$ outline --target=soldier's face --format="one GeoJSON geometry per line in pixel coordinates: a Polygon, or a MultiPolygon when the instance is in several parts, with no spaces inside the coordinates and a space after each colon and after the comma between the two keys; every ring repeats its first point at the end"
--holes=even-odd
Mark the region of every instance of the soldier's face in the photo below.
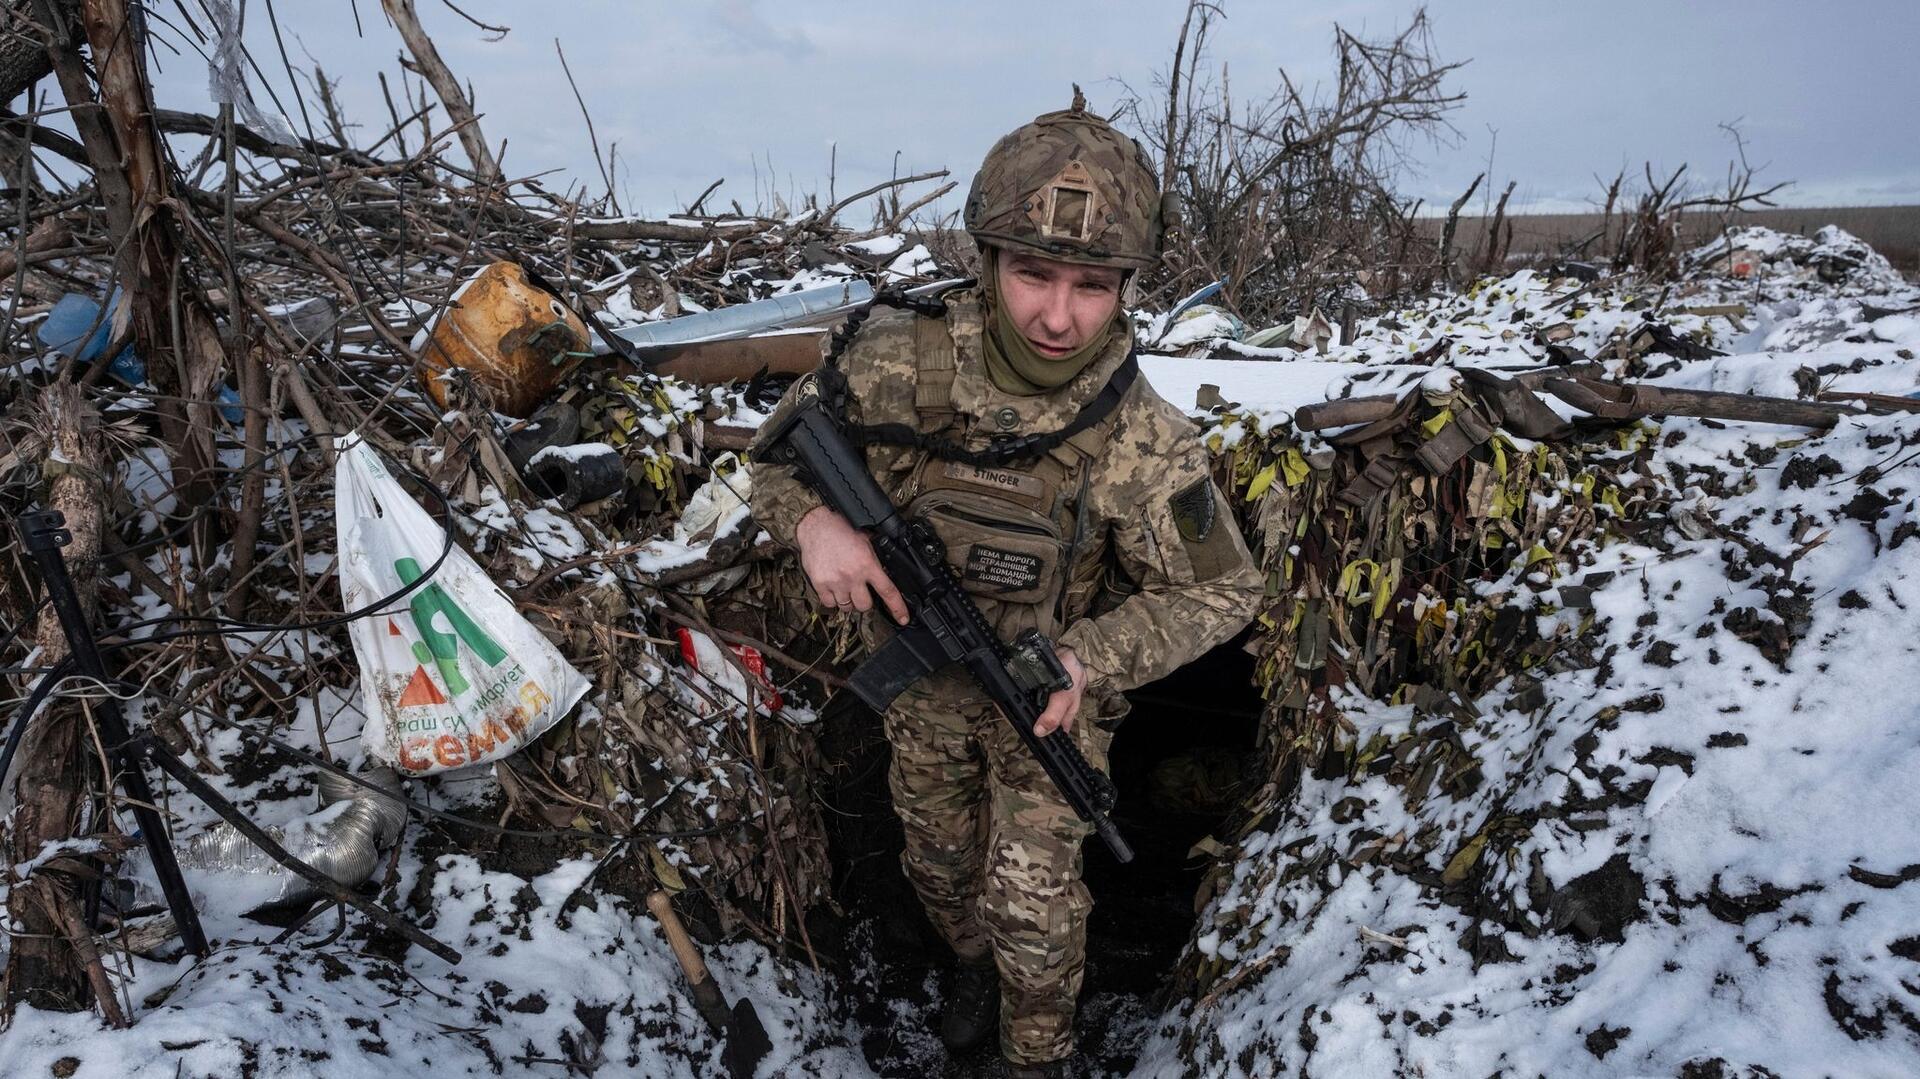
{"type": "Polygon", "coordinates": [[[1124,276],[1120,269],[1066,263],[1024,254],[1001,252],[996,259],[998,295],[1009,317],[1026,340],[1045,357],[1060,358],[1073,353],[1104,330],[1118,309],[1124,276]]]}

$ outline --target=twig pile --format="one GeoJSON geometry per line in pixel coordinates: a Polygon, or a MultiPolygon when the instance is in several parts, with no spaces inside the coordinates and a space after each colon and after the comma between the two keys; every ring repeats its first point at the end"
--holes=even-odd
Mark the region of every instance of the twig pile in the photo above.
{"type": "MultiPolygon", "coordinates": [[[[47,438],[46,387],[78,385],[113,423],[96,534],[103,548],[97,623],[113,641],[125,693],[139,692],[144,721],[201,768],[244,785],[288,762],[266,739],[320,745],[324,758],[356,757],[355,668],[338,615],[329,436],[357,432],[448,495],[454,534],[593,679],[596,690],[572,720],[497,770],[504,803],[483,807],[522,830],[498,840],[533,862],[617,843],[601,877],[632,895],[661,883],[698,890],[721,928],[745,927],[773,943],[804,941],[803,913],[825,895],[824,840],[806,785],[814,767],[803,699],[779,716],[680,665],[672,629],[687,625],[735,642],[766,627],[699,592],[703,572],[768,555],[736,546],[708,563],[635,558],[711,475],[705,427],[747,404],[739,395],[590,359],[559,391],[587,406],[586,436],[618,444],[630,475],[628,494],[571,513],[531,497],[504,448],[515,421],[490,410],[479,386],[459,385],[447,411],[428,400],[417,377],[423,334],[477,268],[507,258],[563,284],[564,300],[621,324],[762,298],[782,288],[887,271],[884,238],[950,186],[939,172],[893,179],[834,202],[775,215],[693,212],[653,221],[611,214],[611,197],[591,201],[447,156],[473,119],[441,124],[426,100],[358,147],[325,94],[318,110],[332,137],[271,135],[234,118],[151,109],[165,205],[169,288],[126,288],[122,206],[91,147],[22,118],[7,125],[36,148],[91,170],[73,189],[13,188],[1,208],[11,292],[5,329],[7,440],[0,448],[0,500],[11,515],[39,502],[65,466],[47,438]],[[111,342],[91,364],[44,350],[37,325],[70,292],[101,302],[111,342]],[[118,385],[106,362],[132,341],[151,384],[118,385]],[[197,353],[151,332],[171,324],[207,326],[197,353]],[[846,226],[839,218],[877,194],[888,196],[870,227],[846,226]],[[193,632],[178,628],[221,617],[243,620],[193,632]],[[159,625],[112,633],[149,617],[159,625]]],[[[10,545],[0,592],[15,701],[48,665],[32,644],[36,594],[18,546],[10,545]]],[[[889,278],[915,284],[932,261],[914,256],[889,278]]],[[[89,803],[111,798],[95,776],[89,803]]],[[[448,825],[464,846],[473,830],[448,825]]]]}

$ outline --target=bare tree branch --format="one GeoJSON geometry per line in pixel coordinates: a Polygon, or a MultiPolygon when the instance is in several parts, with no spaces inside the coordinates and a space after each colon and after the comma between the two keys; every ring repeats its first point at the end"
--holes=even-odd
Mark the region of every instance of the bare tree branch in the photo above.
{"type": "Polygon", "coordinates": [[[462,145],[481,183],[494,183],[500,179],[500,170],[480,129],[469,97],[440,56],[436,47],[421,25],[412,0],[382,0],[382,7],[407,46],[419,71],[440,98],[450,120],[456,125],[462,145]]]}

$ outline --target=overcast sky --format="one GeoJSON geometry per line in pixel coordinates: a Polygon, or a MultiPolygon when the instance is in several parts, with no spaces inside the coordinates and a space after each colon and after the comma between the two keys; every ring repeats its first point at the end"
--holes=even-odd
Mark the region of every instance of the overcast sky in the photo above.
{"type": "MultiPolygon", "coordinates": [[[[681,208],[716,178],[727,180],[710,205],[763,205],[771,184],[783,194],[825,193],[837,146],[837,189],[842,195],[890,175],[951,167],[962,189],[993,138],[1040,112],[1065,106],[1074,81],[1106,112],[1132,87],[1148,93],[1168,62],[1185,0],[931,3],[806,0],[457,0],[462,11],[510,31],[496,41],[438,0],[416,0],[421,17],[453,71],[472,84],[489,142],[507,141],[506,170],[518,175],[558,168],[549,184],[602,186],[583,120],[555,56],[557,37],[587,102],[603,152],[617,145],[615,188],[628,211],[661,214],[681,208]]],[[[1718,125],[1738,119],[1762,181],[1793,180],[1785,205],[1920,204],[1920,2],[1899,0],[1559,3],[1441,0],[1427,5],[1440,58],[1468,62],[1450,81],[1465,97],[1449,144],[1419,147],[1403,193],[1446,204],[1490,161],[1495,184],[1518,180],[1514,205],[1537,210],[1582,209],[1600,190],[1594,177],[1651,160],[1657,171],[1690,162],[1703,179],[1721,179],[1735,147],[1718,125]]],[[[1362,0],[1316,4],[1225,0],[1226,17],[1211,42],[1213,70],[1228,64],[1236,100],[1269,94],[1281,69],[1305,85],[1329,79],[1332,24],[1382,34],[1405,24],[1413,4],[1362,0]]],[[[295,68],[324,67],[364,145],[389,126],[376,73],[398,86],[400,41],[375,0],[281,0],[274,6],[295,68]]],[[[207,64],[197,53],[162,51],[156,86],[161,107],[211,111],[207,64]]],[[[282,100],[294,111],[263,0],[246,0],[246,41],[282,100]]],[[[157,17],[176,19],[170,5],[152,5],[157,17]]]]}

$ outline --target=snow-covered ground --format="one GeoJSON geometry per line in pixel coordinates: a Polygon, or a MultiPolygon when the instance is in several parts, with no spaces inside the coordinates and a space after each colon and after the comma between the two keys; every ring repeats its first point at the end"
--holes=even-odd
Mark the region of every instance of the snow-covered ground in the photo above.
{"type": "MultiPolygon", "coordinates": [[[[1169,1011],[1140,1060],[1140,1075],[1407,1075],[1908,1076],[1920,1074],[1920,833],[1909,821],[1913,776],[1920,773],[1920,706],[1906,683],[1919,671],[1913,607],[1920,602],[1918,415],[1847,418],[1831,431],[1681,419],[1664,421],[1652,471],[1678,495],[1657,545],[1612,544],[1596,556],[1586,663],[1546,673],[1532,695],[1510,685],[1480,699],[1481,718],[1457,731],[1483,775],[1469,795],[1418,801],[1379,777],[1306,778],[1271,828],[1242,844],[1232,880],[1202,915],[1196,948],[1227,962],[1216,994],[1169,1011]],[[1366,853],[1432,830],[1444,838],[1412,872],[1372,863],[1366,853]],[[1446,888],[1456,866],[1499,857],[1479,895],[1446,888]],[[1482,913],[1497,908],[1519,912],[1502,925],[1482,913]]],[[[1699,305],[1748,301],[1753,325],[1697,320],[1732,355],[1655,367],[1661,385],[1794,397],[1810,374],[1822,389],[1913,396],[1920,390],[1920,337],[1909,316],[1876,313],[1920,304],[1920,294],[1883,275],[1839,286],[1777,279],[1733,297],[1701,294],[1699,305]]],[[[1424,347],[1427,332],[1458,337],[1451,362],[1496,366],[1530,359],[1525,333],[1502,343],[1499,332],[1554,297],[1535,277],[1521,275],[1481,289],[1474,302],[1398,318],[1403,345],[1424,347]]],[[[1448,720],[1350,696],[1339,703],[1361,734],[1399,738],[1448,720]]],[[[1569,343],[1591,354],[1632,314],[1596,297],[1569,343]]],[[[1224,396],[1280,408],[1289,401],[1214,366],[1224,396]]],[[[1320,367],[1377,350],[1377,323],[1320,367]]]]}
{"type": "MultiPolygon", "coordinates": [[[[1266,830],[1243,843],[1229,883],[1203,912],[1194,947],[1227,962],[1222,990],[1153,1018],[1137,1075],[1906,1076],[1920,1071],[1920,833],[1908,820],[1920,755],[1913,606],[1920,603],[1920,521],[1914,510],[1920,415],[1850,417],[1829,432],[1683,419],[1665,422],[1653,466],[1678,499],[1659,544],[1618,543],[1597,553],[1586,664],[1551,670],[1535,695],[1491,693],[1459,735],[1484,774],[1470,795],[1409,804],[1380,779],[1307,779],[1266,830]],[[1416,875],[1349,860],[1358,843],[1435,828],[1452,837],[1416,875]],[[1493,835],[1500,862],[1480,895],[1460,896],[1438,886],[1464,843],[1493,835]],[[1498,903],[1520,922],[1491,926],[1475,912],[1498,903]],[[1323,855],[1314,873],[1283,871],[1323,855]]],[[[410,829],[380,893],[464,956],[458,966],[395,944],[353,916],[340,939],[330,913],[285,940],[207,894],[215,955],[204,963],[133,961],[121,985],[133,1028],[106,1031],[96,1016],[23,1011],[0,1039],[0,1076],[713,1075],[719,1047],[692,1010],[667,944],[647,913],[592,886],[597,863],[583,851],[520,873],[481,841],[461,850],[417,827],[410,829]]],[[[1428,373],[1405,360],[1451,337],[1440,364],[1509,367],[1544,361],[1528,329],[1567,322],[1567,346],[1599,354],[1655,300],[1600,286],[1582,295],[1525,273],[1359,325],[1352,341],[1286,361],[1146,358],[1151,384],[1183,408],[1207,382],[1262,428],[1309,402],[1412,385],[1428,373]]],[[[1657,363],[1650,377],[1666,385],[1796,396],[1810,376],[1824,389],[1911,395],[1920,389],[1920,321],[1920,295],[1874,265],[1821,281],[1811,255],[1757,282],[1718,282],[1665,308],[1747,303],[1749,313],[1662,316],[1731,355],[1657,363]]],[[[843,992],[812,971],[742,942],[708,952],[723,994],[753,999],[775,1043],[760,1075],[870,1075],[843,992]]],[[[311,813],[308,779],[286,767],[231,789],[266,824],[311,813]]],[[[359,726],[345,691],[286,729],[341,751],[359,726]]],[[[1355,727],[1395,738],[1438,721],[1379,701],[1342,700],[1355,727]]],[[[487,793],[444,785],[432,797],[468,810],[487,793]]],[[[240,746],[215,734],[211,749],[238,759],[240,746]]],[[[190,831],[211,817],[179,801],[190,831]]]]}
{"type": "MultiPolygon", "coordinates": [[[[548,870],[523,876],[487,854],[485,840],[460,851],[410,828],[383,896],[462,956],[455,966],[424,952],[377,938],[356,915],[337,943],[335,918],[328,912],[283,943],[280,929],[242,918],[243,903],[229,901],[234,878],[188,872],[214,953],[202,963],[135,960],[122,983],[122,1004],[138,1021],[130,1030],[107,1030],[93,1013],[59,1014],[24,1008],[0,1039],[0,1076],[67,1076],[91,1079],[163,1077],[312,1076],[376,1079],[406,1075],[600,1075],[683,1077],[711,1076],[720,1046],[686,999],[684,978],[650,914],[593,888],[591,879],[600,861],[586,848],[548,870]]],[[[834,1077],[866,1074],[857,1034],[837,1014],[820,978],[805,968],[775,963],[759,945],[743,943],[708,950],[707,960],[726,999],[753,998],[774,1044],[763,1074],[834,1077]]],[[[305,775],[283,768],[246,787],[251,792],[276,791],[280,797],[238,799],[261,824],[278,824],[310,812],[305,775]]],[[[344,697],[321,723],[337,749],[357,743],[359,715],[344,697]]],[[[492,783],[483,779],[443,786],[437,804],[469,815],[492,783]]],[[[186,798],[174,801],[192,830],[213,822],[210,814],[186,798]]],[[[214,754],[231,762],[244,754],[232,736],[214,734],[214,754]]],[[[315,730],[307,714],[288,733],[315,730]]]]}
{"type": "MultiPolygon", "coordinates": [[[[1459,732],[1486,775],[1471,799],[1429,799],[1417,812],[1385,781],[1306,780],[1278,828],[1243,848],[1242,879],[1327,850],[1337,855],[1324,875],[1277,887],[1233,885],[1203,916],[1201,949],[1266,969],[1209,1007],[1178,1009],[1141,1062],[1144,1075],[1187,1075],[1197,1052],[1211,1074],[1522,1075],[1674,1075],[1711,1057],[1784,1075],[1904,1076],[1920,1073],[1920,890],[1920,834],[1909,821],[1913,777],[1920,772],[1920,708],[1905,682],[1919,669],[1913,608],[1920,603],[1920,544],[1913,543],[1913,481],[1895,472],[1871,486],[1846,481],[1920,443],[1920,416],[1851,421],[1826,436],[1668,423],[1688,437],[1660,457],[1684,469],[1727,473],[1726,494],[1692,500],[1693,519],[1794,559],[1790,575],[1754,566],[1741,543],[1711,535],[1663,550],[1621,544],[1603,556],[1613,579],[1592,596],[1601,666],[1547,675],[1544,704],[1488,695],[1482,720],[1459,732]],[[1425,880],[1345,862],[1368,839],[1440,828],[1464,841],[1509,819],[1536,819],[1496,881],[1539,933],[1495,930],[1512,961],[1477,964],[1462,939],[1477,919],[1432,889],[1458,848],[1440,845],[1425,880]],[[1568,909],[1534,904],[1623,857],[1630,921],[1619,940],[1583,939],[1568,909]],[[1782,629],[1799,643],[1778,663],[1741,638],[1740,612],[1782,629]],[[1803,488],[1788,478],[1795,461],[1834,462],[1840,471],[1803,488]],[[1856,520],[1862,490],[1895,499],[1885,519],[1856,520]],[[1208,927],[1230,913],[1239,929],[1227,935],[1208,927]],[[1730,567],[1760,572],[1732,581],[1730,567]]],[[[1371,701],[1347,700],[1347,714],[1359,727],[1395,736],[1441,720],[1371,701]]]]}

